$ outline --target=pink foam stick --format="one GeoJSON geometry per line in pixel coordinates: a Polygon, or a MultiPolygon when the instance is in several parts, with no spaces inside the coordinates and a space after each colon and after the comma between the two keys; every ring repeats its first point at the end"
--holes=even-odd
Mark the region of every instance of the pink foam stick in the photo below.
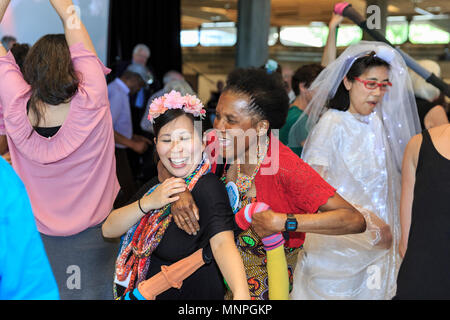
{"type": "Polygon", "coordinates": [[[236,212],[235,218],[236,222],[240,229],[245,230],[246,230],[250,227],[252,219],[252,217],[255,212],[259,212],[267,210],[270,208],[268,205],[262,202],[256,202],[248,205],[244,207],[237,213],[236,212]]]}
{"type": "MultiPolygon", "coordinates": [[[[246,230],[250,227],[252,220],[253,213],[265,211],[271,208],[268,205],[262,202],[256,202],[246,206],[239,211],[235,216],[236,222],[240,229],[246,230]]],[[[263,244],[266,251],[272,250],[278,247],[283,245],[285,241],[281,233],[279,233],[266,237],[262,239],[263,244]]]]}
{"type": "Polygon", "coordinates": [[[341,3],[337,3],[334,7],[334,13],[338,14],[342,16],[343,16],[343,13],[344,9],[352,5],[346,2],[339,2],[341,3]]]}

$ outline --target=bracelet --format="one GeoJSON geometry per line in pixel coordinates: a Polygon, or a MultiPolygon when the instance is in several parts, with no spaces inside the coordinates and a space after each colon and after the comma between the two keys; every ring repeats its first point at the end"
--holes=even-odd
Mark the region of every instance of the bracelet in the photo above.
{"type": "Polygon", "coordinates": [[[141,198],[138,199],[138,204],[139,208],[144,215],[146,215],[151,211],[145,212],[142,208],[140,202],[141,198]]]}

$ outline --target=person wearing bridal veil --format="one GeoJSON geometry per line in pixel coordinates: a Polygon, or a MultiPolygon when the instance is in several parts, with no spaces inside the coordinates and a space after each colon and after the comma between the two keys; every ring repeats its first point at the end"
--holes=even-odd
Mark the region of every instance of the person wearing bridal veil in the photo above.
{"type": "MultiPolygon", "coordinates": [[[[309,135],[303,149],[302,158],[311,166],[349,202],[363,214],[366,220],[367,230],[360,234],[333,236],[308,234],[304,246],[304,256],[299,261],[294,274],[294,284],[290,299],[390,299],[395,295],[397,274],[401,261],[397,251],[400,234],[399,207],[402,156],[404,149],[411,137],[421,131],[411,83],[405,62],[397,51],[382,42],[361,41],[357,44],[349,46],[338,58],[324,69],[310,87],[313,97],[306,110],[309,135]]],[[[297,144],[296,126],[302,123],[300,118],[289,133],[289,144],[297,144]]]]}

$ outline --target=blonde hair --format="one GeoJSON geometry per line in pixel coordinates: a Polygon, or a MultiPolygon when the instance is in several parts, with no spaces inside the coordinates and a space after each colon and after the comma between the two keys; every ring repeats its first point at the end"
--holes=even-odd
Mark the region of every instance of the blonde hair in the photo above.
{"type": "MultiPolygon", "coordinates": [[[[415,96],[426,100],[431,102],[438,98],[440,94],[440,90],[434,86],[429,83],[424,79],[416,73],[411,70],[409,71],[412,82],[414,92],[415,96]]],[[[424,68],[428,71],[432,72],[439,78],[441,74],[441,70],[439,65],[435,61],[429,60],[421,60],[417,62],[424,68]]]]}

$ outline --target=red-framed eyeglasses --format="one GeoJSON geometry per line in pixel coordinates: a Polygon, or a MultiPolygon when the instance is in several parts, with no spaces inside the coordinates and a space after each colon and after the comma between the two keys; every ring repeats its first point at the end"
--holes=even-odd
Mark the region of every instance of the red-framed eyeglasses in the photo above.
{"type": "Polygon", "coordinates": [[[378,86],[382,91],[386,91],[390,88],[388,87],[392,87],[392,83],[388,81],[386,82],[379,82],[372,80],[364,80],[357,77],[354,78],[354,79],[364,84],[364,85],[367,89],[372,90],[376,89],[378,86]]]}

